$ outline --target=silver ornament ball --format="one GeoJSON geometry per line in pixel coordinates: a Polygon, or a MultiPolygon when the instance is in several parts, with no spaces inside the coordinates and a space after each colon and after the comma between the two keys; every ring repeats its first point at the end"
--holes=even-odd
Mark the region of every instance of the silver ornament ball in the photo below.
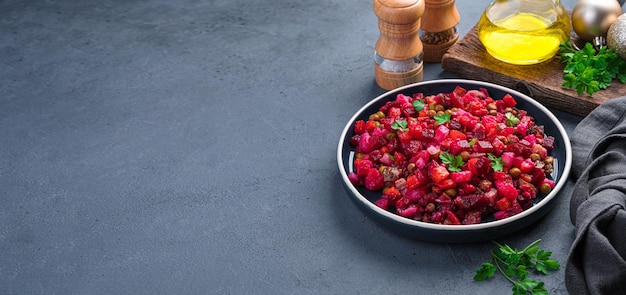
{"type": "Polygon", "coordinates": [[[621,58],[626,59],[626,14],[622,14],[613,22],[608,31],[607,36],[607,46],[619,55],[621,58]]]}
{"type": "Polygon", "coordinates": [[[591,42],[597,37],[601,37],[606,36],[608,30],[611,25],[622,13],[621,5],[615,0],[580,0],[575,6],[572,12],[571,20],[572,22],[572,27],[578,36],[583,40],[591,42]]]}

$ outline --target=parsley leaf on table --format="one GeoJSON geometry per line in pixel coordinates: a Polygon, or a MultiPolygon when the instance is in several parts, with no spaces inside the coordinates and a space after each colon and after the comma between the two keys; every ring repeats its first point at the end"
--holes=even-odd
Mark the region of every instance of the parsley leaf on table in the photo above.
{"type": "Polygon", "coordinates": [[[502,245],[496,242],[497,248],[491,252],[491,260],[488,262],[483,262],[481,266],[476,272],[474,279],[476,281],[484,281],[495,276],[496,268],[507,280],[513,284],[512,290],[512,294],[517,295],[525,295],[529,293],[535,295],[548,295],[543,282],[529,278],[530,271],[541,274],[547,275],[549,271],[553,271],[558,269],[560,265],[556,260],[550,259],[552,252],[541,250],[537,244],[542,240],[536,240],[520,251],[514,249],[507,245],[502,245]]]}
{"type": "Polygon", "coordinates": [[[559,50],[560,54],[560,61],[565,64],[563,82],[562,86],[576,89],[578,95],[585,93],[591,95],[596,92],[608,88],[614,78],[622,83],[626,83],[626,60],[622,59],[619,55],[606,46],[596,50],[591,43],[586,43],[582,49],[578,50],[572,45],[571,40],[561,43],[559,50]]]}

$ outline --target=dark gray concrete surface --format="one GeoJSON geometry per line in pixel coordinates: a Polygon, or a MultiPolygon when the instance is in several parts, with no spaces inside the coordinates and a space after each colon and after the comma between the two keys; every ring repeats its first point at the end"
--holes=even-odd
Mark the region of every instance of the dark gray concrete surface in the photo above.
{"type": "MultiPolygon", "coordinates": [[[[437,244],[406,239],[379,226],[359,211],[342,189],[336,163],[336,146],[345,123],[364,103],[384,92],[374,84],[373,47],[379,33],[371,1],[342,0],[176,1],[38,1],[8,0],[0,2],[0,294],[509,294],[511,286],[502,278],[484,284],[471,281],[475,270],[488,259],[493,243],[437,244]]],[[[574,232],[568,217],[567,187],[554,210],[534,226],[499,240],[519,248],[538,238],[564,266],[574,232]]],[[[475,24],[489,0],[457,2],[462,18],[458,27],[463,35],[475,24]]],[[[566,294],[562,270],[543,278],[552,294],[566,294]]],[[[436,64],[425,65],[425,80],[454,77],[436,64]]],[[[556,112],[570,133],[580,119],[567,113],[556,112]]],[[[563,1],[571,9],[576,1],[563,1]]]]}

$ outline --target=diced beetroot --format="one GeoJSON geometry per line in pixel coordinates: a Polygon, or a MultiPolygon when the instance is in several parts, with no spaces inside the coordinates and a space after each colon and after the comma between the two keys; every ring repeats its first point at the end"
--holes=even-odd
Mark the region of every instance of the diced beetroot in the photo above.
{"type": "Polygon", "coordinates": [[[376,169],[369,169],[368,173],[365,179],[365,185],[366,189],[371,190],[378,190],[382,188],[384,184],[384,178],[382,174],[376,169]]]}
{"type": "Polygon", "coordinates": [[[459,192],[463,194],[473,194],[477,189],[475,186],[469,183],[465,182],[461,183],[459,183],[458,186],[459,192]]]}
{"type": "Polygon", "coordinates": [[[355,185],[358,185],[360,182],[360,180],[358,176],[355,172],[351,172],[348,174],[348,178],[351,183],[355,185]]]}
{"type": "Polygon", "coordinates": [[[454,201],[455,205],[461,209],[467,211],[472,210],[481,210],[486,206],[490,205],[491,200],[487,199],[484,194],[471,194],[465,195],[457,196],[454,201]]]}
{"type": "Polygon", "coordinates": [[[543,138],[542,145],[542,146],[546,148],[548,151],[552,151],[552,150],[554,146],[554,141],[555,143],[554,137],[550,136],[546,136],[543,138]]]}
{"type": "Polygon", "coordinates": [[[364,120],[358,120],[357,122],[356,120],[353,131],[356,134],[362,134],[366,132],[366,130],[365,125],[366,125],[364,120]]]}
{"type": "Polygon", "coordinates": [[[413,100],[411,96],[409,96],[399,93],[401,94],[397,94],[396,98],[396,102],[398,102],[400,104],[409,103],[413,100]]]}
{"type": "Polygon", "coordinates": [[[389,209],[388,208],[389,200],[384,198],[379,198],[375,203],[375,205],[385,210],[389,209]]]}
{"type": "Polygon", "coordinates": [[[412,161],[416,166],[419,169],[426,167],[428,159],[431,156],[425,151],[421,151],[426,153],[427,157],[424,158],[422,155],[424,154],[420,152],[420,153],[417,157],[411,158],[416,160],[412,161]]]}
{"type": "Polygon", "coordinates": [[[514,134],[515,130],[515,128],[511,127],[505,127],[500,131],[499,135],[508,136],[514,134]]]}
{"type": "Polygon", "coordinates": [[[460,140],[464,140],[468,137],[464,133],[458,130],[450,130],[449,133],[448,137],[452,139],[460,140]]]}
{"type": "Polygon", "coordinates": [[[402,197],[402,195],[398,189],[394,187],[388,187],[384,189],[383,190],[383,197],[388,199],[391,201],[397,200],[402,197]]]}
{"type": "MultiPolygon", "coordinates": [[[[404,197],[402,197],[400,198],[394,202],[393,203],[396,208],[396,210],[406,209],[407,208],[411,205],[411,201],[408,199],[404,197]]],[[[391,201],[390,202],[391,204],[391,201]]]]}
{"type": "Polygon", "coordinates": [[[431,218],[433,223],[441,224],[443,221],[445,217],[445,216],[444,212],[438,211],[436,211],[431,214],[431,218]]]}
{"type": "Polygon", "coordinates": [[[408,126],[408,131],[412,138],[415,139],[422,140],[423,126],[416,120],[414,121],[409,121],[408,126]]]}
{"type": "Polygon", "coordinates": [[[400,118],[402,114],[401,109],[398,107],[391,107],[388,112],[387,117],[391,118],[396,119],[400,118]]]}
{"type": "Polygon", "coordinates": [[[452,201],[451,199],[448,195],[444,194],[441,194],[436,200],[435,198],[435,202],[437,202],[442,211],[446,211],[449,210],[451,203],[452,205],[452,201]]]}
{"type": "Polygon", "coordinates": [[[441,151],[440,147],[436,145],[431,145],[427,147],[426,150],[431,156],[438,155],[441,151]]]}
{"type": "Polygon", "coordinates": [[[457,183],[462,183],[471,181],[472,177],[473,176],[471,171],[462,171],[460,172],[454,172],[450,173],[450,176],[451,180],[457,183]]]}
{"type": "Polygon", "coordinates": [[[545,172],[543,169],[539,168],[535,168],[533,169],[532,178],[532,182],[534,185],[539,187],[544,181],[546,178],[545,172]]]}
{"type": "Polygon", "coordinates": [[[422,197],[424,195],[422,191],[415,189],[408,189],[404,191],[404,197],[411,201],[412,202],[418,202],[422,197]]]}
{"type": "Polygon", "coordinates": [[[474,145],[474,149],[476,152],[483,153],[492,153],[494,152],[494,148],[491,142],[482,140],[480,140],[474,145]]]}
{"type": "Polygon", "coordinates": [[[404,191],[406,188],[406,178],[402,178],[404,177],[397,179],[394,183],[394,187],[399,191],[404,191]]]}
{"type": "Polygon", "coordinates": [[[465,216],[462,222],[462,224],[467,225],[473,224],[477,224],[481,223],[482,219],[481,218],[481,212],[479,211],[469,211],[465,216]]]}
{"type": "Polygon", "coordinates": [[[476,158],[472,158],[467,162],[468,168],[473,174],[477,176],[482,177],[486,176],[491,170],[491,165],[490,160],[486,157],[480,157],[476,158]]]}
{"type": "Polygon", "coordinates": [[[499,220],[504,219],[510,217],[507,212],[503,211],[497,211],[496,213],[495,211],[493,215],[495,219],[499,220]]]}
{"type": "Polygon", "coordinates": [[[539,144],[536,143],[532,145],[531,152],[534,153],[538,154],[541,158],[541,159],[545,159],[547,157],[547,153],[548,153],[546,148],[539,144]]]}
{"type": "Polygon", "coordinates": [[[474,134],[474,138],[478,139],[480,140],[485,138],[486,136],[486,129],[483,124],[479,123],[477,123],[472,130],[472,131],[474,134]]]}
{"type": "Polygon", "coordinates": [[[497,156],[501,155],[504,151],[505,147],[505,145],[500,139],[496,138],[492,140],[493,152],[496,156],[497,156]]]}
{"type": "Polygon", "coordinates": [[[498,171],[492,173],[492,177],[494,181],[502,181],[511,183],[512,181],[512,176],[509,174],[505,172],[498,171]]]}
{"type": "Polygon", "coordinates": [[[386,153],[381,157],[380,162],[381,163],[384,165],[390,166],[394,164],[394,160],[389,153],[386,153]]]}
{"type": "Polygon", "coordinates": [[[529,199],[534,199],[536,196],[537,191],[536,187],[532,184],[527,182],[520,182],[519,186],[518,186],[522,192],[521,195],[529,199]]]}
{"type": "Polygon", "coordinates": [[[354,166],[355,171],[359,177],[364,177],[368,174],[370,169],[374,168],[374,164],[372,161],[368,160],[360,159],[356,159],[354,163],[355,168],[354,166]]]}
{"type": "Polygon", "coordinates": [[[411,156],[415,155],[421,151],[422,149],[422,144],[420,141],[416,140],[410,140],[404,147],[404,152],[405,152],[407,156],[411,156]]]}
{"type": "MultiPolygon", "coordinates": [[[[497,189],[493,188],[483,194],[484,198],[488,205],[486,206],[495,206],[495,204],[497,200],[498,193],[497,189]]],[[[481,208],[480,208],[478,209],[483,209],[481,208]]]]}
{"type": "Polygon", "coordinates": [[[518,193],[514,185],[510,183],[503,181],[496,181],[495,184],[500,196],[509,200],[512,200],[518,197],[518,193]]]}
{"type": "Polygon", "coordinates": [[[536,138],[534,134],[530,134],[525,136],[524,136],[523,140],[527,141],[530,145],[534,145],[536,142],[536,138]]]}
{"type": "Polygon", "coordinates": [[[502,99],[503,103],[504,103],[505,107],[513,107],[517,104],[515,100],[510,94],[506,94],[502,99]]]}
{"type": "Polygon", "coordinates": [[[413,139],[409,132],[397,132],[397,137],[400,141],[402,143],[408,143],[413,139]]]}
{"type": "Polygon", "coordinates": [[[372,139],[371,135],[369,133],[365,133],[360,136],[358,145],[356,151],[358,153],[368,153],[375,149],[376,149],[371,139],[372,139]]]}
{"type": "Polygon", "coordinates": [[[443,148],[447,150],[451,150],[458,140],[459,139],[455,139],[448,137],[447,137],[438,144],[443,148]]]}
{"type": "Polygon", "coordinates": [[[525,136],[531,123],[531,121],[530,117],[526,116],[525,116],[521,118],[519,123],[517,124],[516,129],[517,133],[523,136],[525,136]]]}
{"type": "Polygon", "coordinates": [[[441,190],[444,190],[456,187],[457,184],[452,180],[453,179],[448,178],[435,183],[441,190]]]}
{"type": "Polygon", "coordinates": [[[497,200],[494,207],[498,210],[500,211],[504,211],[508,209],[511,205],[511,201],[509,199],[505,198],[501,198],[497,200]]]}
{"type": "Polygon", "coordinates": [[[408,208],[404,209],[398,209],[397,212],[401,216],[409,218],[413,216],[417,213],[417,208],[414,206],[409,206],[408,208]]]}
{"type": "Polygon", "coordinates": [[[395,162],[396,164],[400,164],[406,161],[406,157],[405,154],[395,151],[394,152],[394,156],[395,162]]]}
{"type": "Polygon", "coordinates": [[[513,166],[513,160],[515,156],[515,154],[511,152],[503,152],[501,158],[503,163],[503,167],[508,170],[509,169],[513,166]]]}
{"type": "Polygon", "coordinates": [[[408,189],[413,190],[419,187],[417,176],[413,174],[410,175],[406,177],[405,187],[408,189]]]}
{"type": "Polygon", "coordinates": [[[435,161],[431,161],[428,165],[428,174],[433,181],[434,183],[438,183],[442,181],[450,176],[450,173],[446,167],[440,165],[435,161]]]}
{"type": "Polygon", "coordinates": [[[457,85],[454,90],[453,90],[451,94],[453,94],[457,95],[461,97],[465,95],[466,92],[467,94],[467,89],[466,89],[462,87],[457,85]]]}
{"type": "Polygon", "coordinates": [[[452,146],[450,150],[452,154],[456,155],[463,151],[468,151],[468,153],[471,149],[470,145],[468,141],[463,139],[464,140],[457,140],[452,146]]]}
{"type": "Polygon", "coordinates": [[[460,95],[456,93],[453,93],[449,96],[450,100],[449,100],[452,106],[460,109],[464,109],[465,108],[464,101],[462,95],[460,95]]]}
{"type": "Polygon", "coordinates": [[[520,162],[519,168],[522,173],[528,173],[526,174],[532,173],[533,169],[535,168],[535,164],[530,158],[526,158],[521,164],[520,162]]]}
{"type": "Polygon", "coordinates": [[[447,211],[446,213],[446,217],[443,223],[443,224],[450,225],[460,225],[461,223],[458,217],[451,211],[447,211]]]}
{"type": "Polygon", "coordinates": [[[440,125],[436,128],[435,133],[435,137],[434,139],[436,143],[439,143],[445,139],[448,135],[450,131],[445,125],[440,125]]]}

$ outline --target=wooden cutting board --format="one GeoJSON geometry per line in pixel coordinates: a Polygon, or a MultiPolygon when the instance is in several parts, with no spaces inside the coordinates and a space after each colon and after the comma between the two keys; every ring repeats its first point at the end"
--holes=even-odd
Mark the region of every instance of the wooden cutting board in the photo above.
{"type": "Polygon", "coordinates": [[[442,58],[442,69],[468,79],[479,80],[505,86],[523,93],[533,98],[545,106],[560,110],[581,116],[585,116],[598,106],[611,99],[626,95],[626,85],[614,79],[609,88],[595,93],[591,96],[586,94],[578,95],[575,90],[562,87],[564,65],[556,58],[536,65],[513,65],[498,60],[489,55],[478,38],[476,25],[472,30],[467,33],[465,37],[452,46],[442,58]]]}

